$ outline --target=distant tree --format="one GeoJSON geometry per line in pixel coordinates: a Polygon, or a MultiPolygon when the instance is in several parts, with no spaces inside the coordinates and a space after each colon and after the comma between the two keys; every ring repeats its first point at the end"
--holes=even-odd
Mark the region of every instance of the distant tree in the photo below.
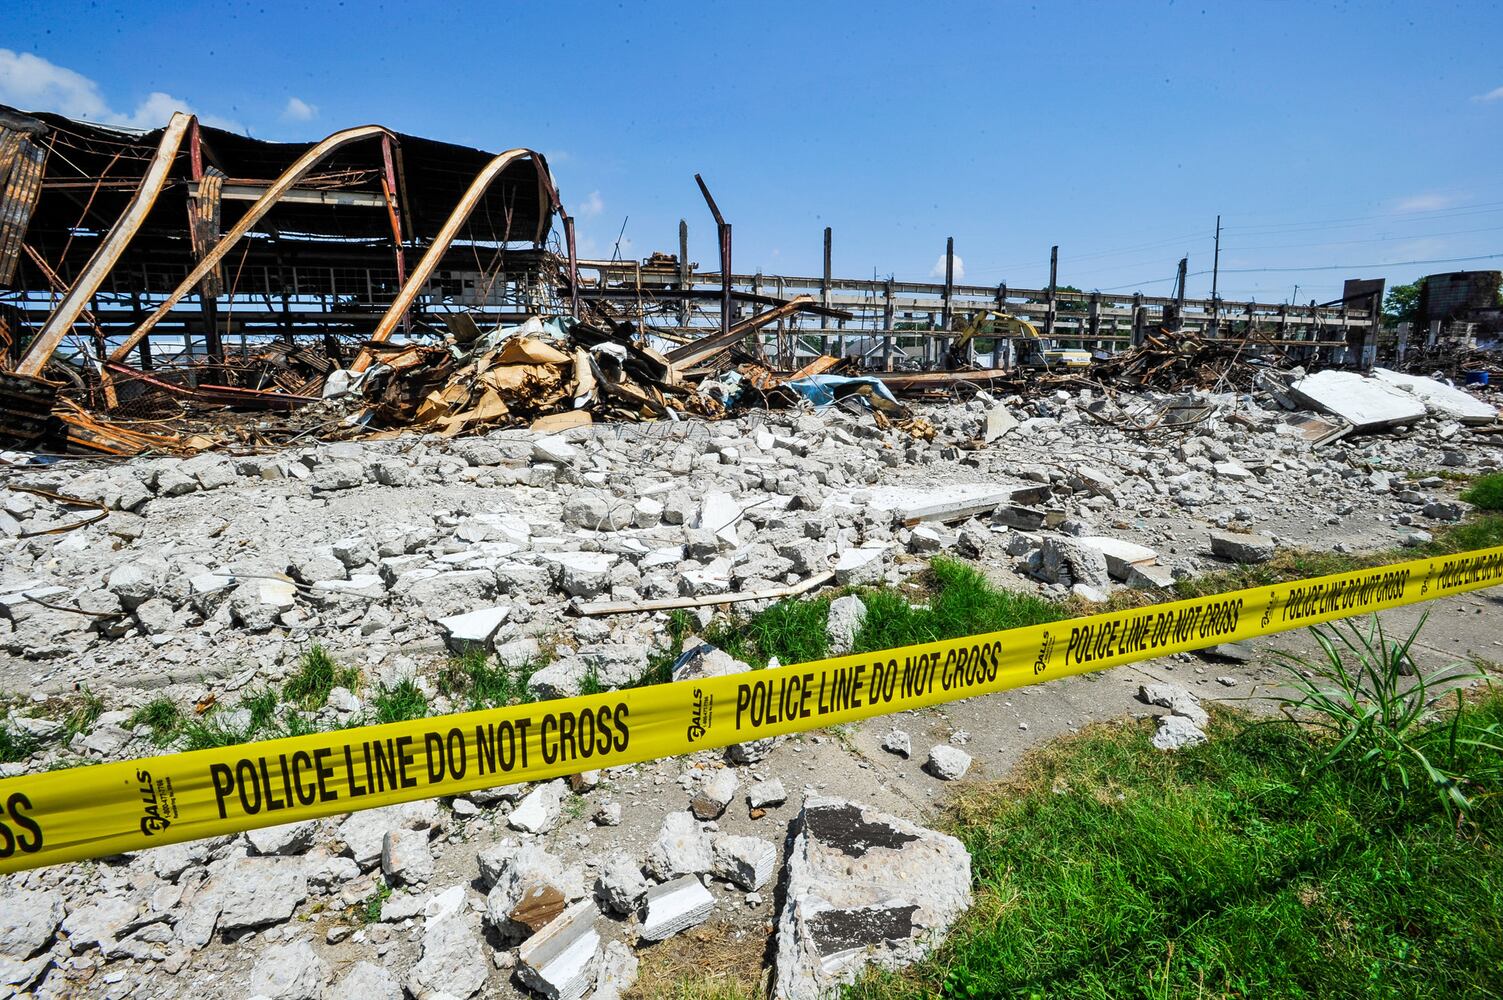
{"type": "Polygon", "coordinates": [[[1419,302],[1424,282],[1423,277],[1415,282],[1391,287],[1386,294],[1383,307],[1383,313],[1387,322],[1395,325],[1402,322],[1413,322],[1417,319],[1419,302]]]}
{"type": "MultiPolygon", "coordinates": [[[[1058,313],[1082,313],[1087,311],[1088,307],[1086,303],[1074,300],[1060,300],[1058,304],[1058,313]]],[[[1083,293],[1081,288],[1071,285],[1059,285],[1056,289],[1058,293],[1083,293]]],[[[1029,298],[1028,302],[1034,304],[1043,304],[1047,300],[1040,298],[1029,298]]]]}

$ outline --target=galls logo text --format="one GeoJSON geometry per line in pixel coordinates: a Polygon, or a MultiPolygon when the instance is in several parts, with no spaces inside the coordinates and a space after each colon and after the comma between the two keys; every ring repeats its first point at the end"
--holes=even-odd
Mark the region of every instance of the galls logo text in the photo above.
{"type": "Polygon", "coordinates": [[[140,829],[143,835],[150,837],[169,828],[172,816],[176,814],[170,802],[170,781],[164,782],[166,788],[159,790],[148,770],[136,770],[139,793],[143,803],[142,815],[140,821],[140,829]],[[162,798],[169,798],[165,803],[162,798]]]}

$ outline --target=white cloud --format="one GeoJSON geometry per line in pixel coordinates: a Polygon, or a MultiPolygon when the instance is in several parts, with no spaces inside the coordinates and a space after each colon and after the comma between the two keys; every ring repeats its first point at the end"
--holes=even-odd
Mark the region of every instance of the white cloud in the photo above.
{"type": "Polygon", "coordinates": [[[97,119],[110,113],[96,83],[84,76],[35,55],[0,48],[0,100],[21,110],[50,110],[69,117],[97,119]]]}
{"type": "MultiPolygon", "coordinates": [[[[112,109],[95,81],[81,74],[36,55],[0,48],[0,103],[8,104],[24,111],[50,111],[69,117],[142,129],[150,129],[164,126],[174,111],[194,112],[188,102],[159,91],[152,92],[129,113],[112,109]]],[[[200,114],[203,124],[232,131],[245,132],[245,127],[237,121],[209,114],[200,114]]]]}
{"type": "Polygon", "coordinates": [[[599,190],[590,192],[576,208],[575,215],[581,219],[590,219],[601,215],[605,207],[599,190]]]}
{"type": "Polygon", "coordinates": [[[1426,193],[1399,199],[1395,204],[1395,210],[1402,213],[1434,211],[1451,207],[1457,203],[1459,199],[1452,195],[1437,193],[1426,193]]]}
{"type": "Polygon", "coordinates": [[[1476,102],[1488,103],[1503,100],[1503,86],[1499,86],[1483,94],[1476,95],[1471,99],[1476,102]]]}
{"type": "MultiPolygon", "coordinates": [[[[943,280],[946,272],[946,255],[940,254],[931,270],[930,277],[943,280]]],[[[954,280],[959,281],[964,278],[965,272],[963,259],[957,253],[954,257],[954,280]]]]}
{"type": "Polygon", "coordinates": [[[319,115],[318,108],[295,96],[290,96],[281,116],[284,120],[302,122],[310,121],[319,115]]]}

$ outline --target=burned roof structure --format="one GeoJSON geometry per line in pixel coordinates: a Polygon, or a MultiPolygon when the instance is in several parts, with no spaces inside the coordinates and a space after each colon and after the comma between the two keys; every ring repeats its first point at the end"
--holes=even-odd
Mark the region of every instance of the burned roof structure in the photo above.
{"type": "MultiPolygon", "coordinates": [[[[13,371],[36,376],[65,340],[119,362],[155,334],[217,358],[225,336],[254,333],[329,335],[333,332],[382,339],[430,302],[452,300],[505,312],[506,298],[541,268],[559,197],[543,155],[525,148],[496,153],[399,133],[377,125],[344,129],[316,143],[267,142],[204,125],[179,113],[164,128],[143,132],[0,107],[0,333],[13,371]]],[[[141,350],[141,365],[151,366],[150,350],[141,350]]]]}

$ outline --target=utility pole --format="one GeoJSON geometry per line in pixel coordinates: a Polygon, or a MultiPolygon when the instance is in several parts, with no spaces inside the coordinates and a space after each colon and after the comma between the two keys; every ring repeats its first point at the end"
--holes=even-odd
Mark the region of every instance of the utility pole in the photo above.
{"type": "Polygon", "coordinates": [[[678,269],[679,287],[681,295],[678,311],[679,327],[683,328],[689,325],[691,278],[688,257],[688,228],[686,220],[681,219],[679,223],[679,256],[678,269]]]}
{"type": "Polygon", "coordinates": [[[937,352],[941,365],[947,368],[948,350],[951,339],[948,335],[953,321],[952,302],[954,279],[954,237],[948,237],[945,254],[945,281],[943,293],[942,329],[944,334],[937,341],[937,352]]]}
{"type": "Polygon", "coordinates": [[[1050,338],[1054,335],[1057,293],[1058,245],[1051,246],[1049,272],[1049,284],[1047,294],[1047,302],[1045,320],[1045,338],[1050,338]]]}
{"type": "Polygon", "coordinates": [[[1216,219],[1215,244],[1213,262],[1213,277],[1211,295],[1212,312],[1211,333],[1212,337],[1219,336],[1219,317],[1218,292],[1219,264],[1219,248],[1221,228],[1221,217],[1218,213],[1216,219]]]}

